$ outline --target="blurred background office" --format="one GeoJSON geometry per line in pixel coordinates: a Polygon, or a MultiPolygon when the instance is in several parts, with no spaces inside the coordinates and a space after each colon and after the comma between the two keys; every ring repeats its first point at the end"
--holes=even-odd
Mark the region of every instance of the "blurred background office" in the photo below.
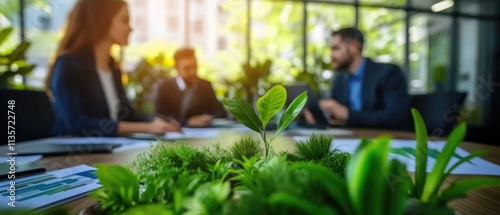
{"type": "MultiPolygon", "coordinates": [[[[272,84],[289,84],[306,81],[320,96],[329,91],[334,72],[330,66],[329,38],[331,31],[342,27],[355,26],[362,30],[367,41],[363,54],[377,61],[394,63],[401,67],[408,80],[408,92],[413,95],[428,94],[438,92],[462,92],[467,94],[462,106],[450,106],[449,110],[458,114],[459,121],[467,121],[469,126],[467,140],[495,144],[500,144],[500,15],[500,1],[496,0],[128,0],[133,30],[128,47],[114,47],[112,55],[121,62],[124,73],[122,78],[129,97],[139,109],[146,113],[154,113],[151,92],[155,84],[166,78],[177,75],[173,67],[173,53],[177,48],[185,46],[195,47],[198,57],[198,73],[201,78],[211,81],[219,99],[229,96],[239,96],[250,101],[272,84]]],[[[67,15],[77,0],[0,0],[0,53],[5,56],[0,62],[0,88],[27,89],[43,90],[48,67],[62,34],[67,15]]]]}

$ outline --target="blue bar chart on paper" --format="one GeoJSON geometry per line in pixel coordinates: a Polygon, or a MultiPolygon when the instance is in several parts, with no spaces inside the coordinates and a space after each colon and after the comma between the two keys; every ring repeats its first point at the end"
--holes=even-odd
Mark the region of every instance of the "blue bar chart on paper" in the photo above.
{"type": "Polygon", "coordinates": [[[77,166],[28,177],[14,180],[8,180],[0,182],[0,204],[2,208],[10,207],[14,204],[16,208],[30,208],[30,209],[51,207],[76,198],[100,187],[101,187],[95,174],[95,168],[86,165],[77,166]]]}

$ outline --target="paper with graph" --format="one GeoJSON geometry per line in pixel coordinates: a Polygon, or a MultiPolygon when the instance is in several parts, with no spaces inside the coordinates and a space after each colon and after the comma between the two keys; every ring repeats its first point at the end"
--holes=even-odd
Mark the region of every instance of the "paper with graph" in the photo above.
{"type": "Polygon", "coordinates": [[[12,189],[11,180],[0,181],[0,208],[11,208],[8,204],[11,200],[13,195],[15,199],[15,207],[19,208],[38,209],[52,207],[74,199],[86,194],[91,191],[101,187],[96,176],[94,174],[95,168],[87,165],[86,164],[49,172],[33,176],[21,178],[15,180],[15,190],[12,189]]]}

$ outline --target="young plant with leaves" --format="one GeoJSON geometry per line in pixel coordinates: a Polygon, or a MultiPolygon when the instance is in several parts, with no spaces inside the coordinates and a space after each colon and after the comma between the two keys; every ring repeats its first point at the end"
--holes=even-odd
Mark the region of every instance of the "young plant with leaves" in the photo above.
{"type": "Polygon", "coordinates": [[[259,115],[258,117],[252,105],[237,97],[223,100],[223,105],[238,121],[252,130],[260,134],[265,146],[265,154],[266,158],[270,157],[271,142],[282,132],[287,128],[289,124],[293,121],[302,110],[306,103],[307,99],[307,92],[304,92],[295,98],[280,118],[279,121],[277,130],[274,135],[270,138],[267,137],[266,127],[272,118],[284,107],[287,96],[285,88],[281,85],[277,85],[272,88],[263,96],[257,100],[257,110],[259,115]]]}
{"type": "Polygon", "coordinates": [[[425,204],[438,207],[445,207],[448,202],[455,199],[465,197],[467,192],[485,187],[494,186],[500,186],[500,179],[488,177],[481,177],[469,178],[455,181],[447,188],[441,191],[440,189],[446,179],[457,167],[466,162],[470,162],[473,158],[487,154],[489,151],[481,150],[474,151],[468,156],[460,159],[448,168],[451,159],[454,155],[456,149],[463,140],[466,133],[466,123],[462,122],[453,130],[447,140],[446,144],[437,157],[435,164],[431,172],[428,175],[426,170],[428,155],[428,139],[426,126],[420,114],[416,109],[412,109],[412,113],[414,121],[417,144],[416,164],[415,181],[410,192],[411,197],[425,204]]]}

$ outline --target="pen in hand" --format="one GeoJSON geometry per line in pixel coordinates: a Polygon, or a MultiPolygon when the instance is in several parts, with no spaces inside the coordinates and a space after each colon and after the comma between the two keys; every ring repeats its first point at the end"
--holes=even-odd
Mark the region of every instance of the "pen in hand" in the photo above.
{"type": "Polygon", "coordinates": [[[157,117],[169,123],[174,129],[174,131],[176,131],[182,133],[183,133],[182,131],[182,127],[179,122],[172,117],[168,117],[160,114],[156,114],[157,117]]]}

